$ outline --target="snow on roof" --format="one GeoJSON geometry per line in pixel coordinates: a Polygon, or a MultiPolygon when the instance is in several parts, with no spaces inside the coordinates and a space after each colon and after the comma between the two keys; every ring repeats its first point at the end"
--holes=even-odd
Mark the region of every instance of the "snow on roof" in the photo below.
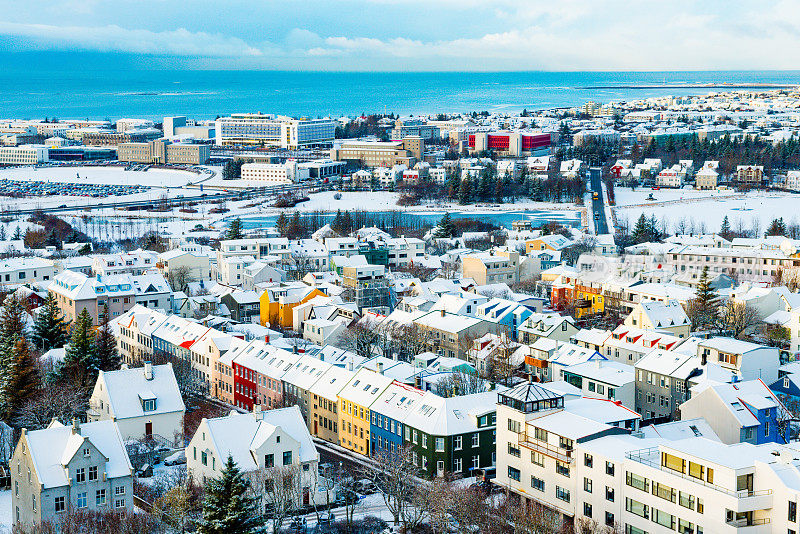
{"type": "Polygon", "coordinates": [[[645,438],[663,438],[672,441],[694,437],[704,437],[716,441],[721,441],[712,428],[704,418],[695,418],[693,419],[683,420],[654,425],[650,425],[640,428],[645,438]]]}
{"type": "Polygon", "coordinates": [[[395,381],[391,378],[366,368],[361,368],[352,377],[339,393],[339,397],[362,407],[369,408],[386,388],[395,381]]]}
{"type": "Polygon", "coordinates": [[[613,424],[619,423],[633,419],[640,419],[641,417],[638,413],[622,405],[620,401],[596,398],[584,397],[572,400],[565,401],[565,410],[602,423],[613,424]]]}
{"type": "Polygon", "coordinates": [[[320,397],[330,400],[337,400],[338,394],[354,375],[354,372],[344,368],[331,365],[319,378],[313,385],[309,387],[309,392],[320,397]]]}
{"type": "Polygon", "coordinates": [[[498,390],[455,397],[443,398],[429,391],[425,393],[424,397],[416,402],[414,407],[408,414],[404,423],[429,435],[455,435],[478,431],[476,417],[496,411],[496,406],[498,390]]]}
{"type": "Polygon", "coordinates": [[[75,428],[58,424],[45,429],[27,432],[26,436],[31,457],[38,478],[44,489],[66,486],[70,483],[70,474],[65,468],[65,463],[69,461],[80,448],[87,439],[107,460],[104,470],[109,479],[130,476],[133,471],[116,422],[109,420],[81,424],[75,428]]]}
{"type": "Polygon", "coordinates": [[[372,405],[371,410],[396,421],[404,421],[406,416],[417,404],[425,395],[425,392],[415,387],[395,382],[389,385],[372,405]]]}
{"type": "MultiPolygon", "coordinates": [[[[763,348],[768,348],[761,345],[750,342],[727,337],[714,337],[700,342],[698,346],[710,348],[720,351],[737,354],[742,354],[763,348]]],[[[777,352],[777,348],[773,350],[777,352]]]]}
{"type": "Polygon", "coordinates": [[[112,415],[118,420],[136,417],[151,416],[167,413],[184,412],[185,408],[171,364],[152,365],[152,379],[148,380],[145,376],[144,368],[132,368],[101,372],[97,383],[103,383],[108,395],[112,415]],[[156,410],[144,412],[142,400],[156,398],[156,410]]]}
{"type": "Polygon", "coordinates": [[[288,372],[283,377],[284,382],[291,384],[303,390],[310,390],[313,385],[319,380],[332,365],[309,355],[302,355],[288,372]]]}
{"type": "Polygon", "coordinates": [[[299,408],[295,406],[266,411],[242,414],[233,412],[227,416],[206,420],[211,439],[220,458],[226,458],[229,454],[245,472],[257,468],[252,452],[279,427],[300,444],[299,459],[302,463],[318,460],[319,457],[299,408]]]}
{"type": "Polygon", "coordinates": [[[568,411],[561,410],[535,419],[527,423],[560,436],[575,440],[612,429],[611,425],[568,411]]]}
{"type": "Polygon", "coordinates": [[[565,368],[564,371],[618,387],[635,381],[635,374],[632,366],[618,362],[598,360],[576,364],[565,368]]]}
{"type": "Polygon", "coordinates": [[[684,325],[688,325],[690,321],[681,304],[675,300],[670,300],[667,302],[660,302],[652,301],[640,303],[642,311],[656,328],[661,328],[684,325]]]}

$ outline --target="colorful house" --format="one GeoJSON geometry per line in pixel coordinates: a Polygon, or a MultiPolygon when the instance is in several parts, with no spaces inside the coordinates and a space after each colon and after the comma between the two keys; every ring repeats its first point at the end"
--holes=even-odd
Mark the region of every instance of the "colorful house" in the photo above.
{"type": "Polygon", "coordinates": [[[370,436],[371,408],[373,404],[386,389],[395,382],[393,379],[362,367],[339,392],[338,411],[339,445],[360,454],[370,455],[370,436]]]}
{"type": "Polygon", "coordinates": [[[292,310],[297,306],[317,296],[327,296],[317,288],[309,286],[302,282],[276,284],[266,287],[260,297],[260,323],[265,326],[279,326],[286,329],[294,329],[294,322],[292,310]]]}

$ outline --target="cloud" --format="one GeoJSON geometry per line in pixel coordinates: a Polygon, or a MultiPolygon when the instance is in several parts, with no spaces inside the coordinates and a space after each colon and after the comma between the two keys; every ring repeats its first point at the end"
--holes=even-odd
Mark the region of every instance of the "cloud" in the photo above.
{"type": "MultiPolygon", "coordinates": [[[[350,2],[318,0],[311,17],[296,2],[268,2],[269,13],[254,8],[248,20],[249,33],[234,22],[248,2],[233,2],[230,12],[219,12],[219,17],[179,16],[181,8],[162,0],[141,0],[138,9],[165,14],[148,27],[130,28],[115,19],[130,21],[121,10],[109,15],[110,5],[92,0],[81,17],[64,17],[64,23],[0,22],[0,37],[22,49],[114,51],[148,55],[212,58],[230,58],[230,67],[341,70],[596,70],[787,69],[798,68],[792,51],[800,47],[800,5],[792,0],[693,1],[565,0],[369,0],[350,2]],[[170,27],[170,20],[179,20],[181,27],[170,27]],[[270,40],[260,40],[267,31],[270,40]]],[[[33,0],[15,16],[22,20],[40,21],[50,14],[32,15],[39,0],[33,0]]],[[[197,5],[208,9],[208,0],[197,0],[197,5]]],[[[61,4],[68,5],[78,0],[62,0],[61,4]]]]}
{"type": "Polygon", "coordinates": [[[15,37],[22,48],[45,50],[63,50],[76,49],[109,52],[127,52],[141,54],[224,57],[253,56],[263,56],[269,47],[255,47],[238,38],[226,36],[218,33],[192,32],[184,28],[159,32],[143,29],[128,29],[115,25],[97,27],[79,26],[60,26],[37,24],[25,24],[0,21],[0,35],[15,37]]]}

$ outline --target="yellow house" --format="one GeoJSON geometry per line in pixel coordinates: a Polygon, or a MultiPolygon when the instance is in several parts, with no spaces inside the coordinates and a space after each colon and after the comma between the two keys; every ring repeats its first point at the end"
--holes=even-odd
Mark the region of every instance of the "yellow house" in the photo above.
{"type": "Polygon", "coordinates": [[[574,288],[575,302],[575,310],[576,318],[580,318],[586,316],[604,313],[604,298],[602,294],[602,285],[595,283],[581,281],[576,283],[574,288]]]}
{"type": "Polygon", "coordinates": [[[264,290],[260,297],[260,323],[264,326],[270,325],[274,327],[279,326],[286,329],[294,329],[292,309],[295,307],[317,296],[327,296],[323,292],[302,282],[284,284],[277,284],[264,290]]]}
{"type": "Polygon", "coordinates": [[[555,251],[559,251],[568,247],[572,244],[571,240],[560,234],[552,234],[548,235],[544,235],[537,238],[526,241],[526,254],[529,254],[534,251],[550,250],[555,251]]]}
{"type": "Polygon", "coordinates": [[[370,456],[370,426],[371,416],[370,407],[389,385],[393,383],[393,379],[369,369],[363,368],[356,373],[339,393],[338,410],[339,445],[362,455],[370,456]]]}

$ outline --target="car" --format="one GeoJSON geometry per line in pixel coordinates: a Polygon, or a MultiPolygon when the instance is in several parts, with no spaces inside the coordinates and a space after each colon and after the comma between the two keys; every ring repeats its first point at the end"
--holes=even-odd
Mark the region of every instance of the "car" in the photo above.
{"type": "Polygon", "coordinates": [[[181,449],[181,451],[176,452],[169,456],[164,459],[164,465],[168,466],[186,464],[187,460],[186,458],[185,451],[181,449]]]}

